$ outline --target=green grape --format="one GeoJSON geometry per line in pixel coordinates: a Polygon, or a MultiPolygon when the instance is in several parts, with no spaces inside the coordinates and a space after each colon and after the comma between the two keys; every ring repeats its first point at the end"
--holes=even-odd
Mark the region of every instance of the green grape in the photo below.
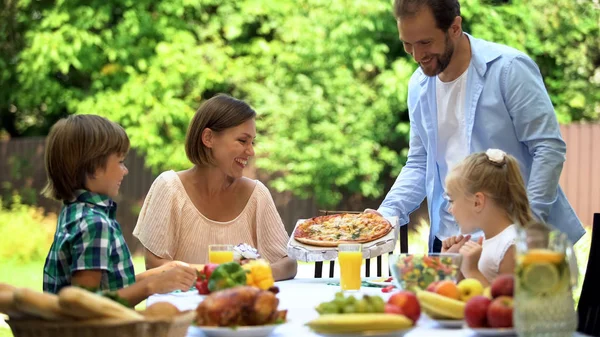
{"type": "Polygon", "coordinates": [[[346,299],[342,297],[342,298],[337,297],[332,301],[330,302],[334,304],[334,305],[338,307],[342,307],[346,306],[347,302],[347,300],[346,299]]]}
{"type": "Polygon", "coordinates": [[[338,307],[336,306],[332,303],[325,303],[325,305],[323,309],[323,313],[326,314],[331,314],[338,313],[338,307]]]}
{"type": "Polygon", "coordinates": [[[348,305],[343,308],[343,313],[356,313],[356,310],[354,305],[348,305]]]}
{"type": "Polygon", "coordinates": [[[373,312],[378,313],[383,313],[385,308],[385,303],[383,302],[377,302],[372,305],[373,307],[373,312]]]}
{"type": "Polygon", "coordinates": [[[335,293],[335,299],[339,299],[338,298],[344,299],[345,297],[344,298],[344,293],[342,292],[339,292],[335,293]]]}
{"type": "Polygon", "coordinates": [[[357,299],[354,297],[353,296],[349,296],[346,300],[346,304],[353,305],[357,302],[357,299]]]}
{"type": "Polygon", "coordinates": [[[355,309],[357,313],[364,313],[368,312],[367,309],[368,305],[367,301],[363,299],[364,300],[358,300],[355,305],[355,309]]]}
{"type": "Polygon", "coordinates": [[[376,312],[375,308],[373,304],[367,304],[366,308],[366,312],[369,313],[376,313],[377,311],[376,312]]]}
{"type": "Polygon", "coordinates": [[[372,298],[371,296],[372,305],[374,309],[374,312],[384,312],[385,303],[383,299],[381,297],[377,296],[373,296],[372,298]]]}

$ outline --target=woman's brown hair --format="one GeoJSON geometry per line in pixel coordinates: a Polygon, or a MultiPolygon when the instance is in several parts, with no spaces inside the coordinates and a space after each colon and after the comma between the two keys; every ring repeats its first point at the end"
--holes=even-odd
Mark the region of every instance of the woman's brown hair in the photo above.
{"type": "Polygon", "coordinates": [[[51,129],[46,141],[45,160],[45,167],[48,180],[46,185],[42,192],[47,197],[63,201],[69,201],[74,199],[76,190],[85,188],[86,177],[93,176],[97,169],[105,169],[108,157],[113,154],[125,155],[128,151],[130,146],[129,139],[125,131],[120,125],[100,116],[94,115],[72,115],[55,123],[51,129]]]}
{"type": "Polygon", "coordinates": [[[507,214],[513,222],[524,226],[530,223],[533,218],[523,179],[521,173],[518,162],[514,157],[496,149],[496,154],[501,153],[500,158],[490,158],[486,152],[480,152],[469,155],[466,159],[452,169],[446,180],[447,189],[462,191],[472,195],[478,192],[482,192],[499,206],[506,210],[507,214]]]}
{"type": "Polygon", "coordinates": [[[194,164],[200,166],[207,166],[213,163],[213,159],[209,148],[206,147],[202,141],[202,133],[207,128],[217,133],[242,124],[247,121],[256,117],[256,112],[245,102],[224,94],[219,94],[205,101],[199,108],[193,117],[186,134],[185,149],[188,159],[194,164]]]}

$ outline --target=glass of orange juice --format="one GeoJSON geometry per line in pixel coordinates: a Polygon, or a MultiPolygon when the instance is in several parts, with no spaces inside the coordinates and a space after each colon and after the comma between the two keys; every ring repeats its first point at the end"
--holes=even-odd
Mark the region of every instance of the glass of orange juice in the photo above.
{"type": "Polygon", "coordinates": [[[233,261],[234,258],[233,245],[221,244],[217,244],[213,245],[209,245],[209,263],[219,264],[233,261]]]}
{"type": "Polygon", "coordinates": [[[361,275],[360,275],[362,260],[362,244],[340,244],[338,247],[338,258],[340,267],[341,277],[340,283],[342,291],[351,290],[359,290],[361,286],[361,275]]]}

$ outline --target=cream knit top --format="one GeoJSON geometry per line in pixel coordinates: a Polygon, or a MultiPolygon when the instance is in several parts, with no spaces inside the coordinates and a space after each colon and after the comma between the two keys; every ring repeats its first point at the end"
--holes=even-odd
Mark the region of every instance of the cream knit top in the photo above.
{"type": "Polygon", "coordinates": [[[287,255],[286,249],[288,236],[270,193],[266,186],[257,180],[256,185],[244,209],[235,219],[225,222],[213,221],[199,212],[187,194],[177,172],[167,171],[158,176],[149,190],[140,213],[133,235],[140,240],[143,246],[158,257],[190,263],[208,263],[208,245],[213,244],[233,244],[246,243],[258,249],[261,256],[272,263],[287,255]]]}

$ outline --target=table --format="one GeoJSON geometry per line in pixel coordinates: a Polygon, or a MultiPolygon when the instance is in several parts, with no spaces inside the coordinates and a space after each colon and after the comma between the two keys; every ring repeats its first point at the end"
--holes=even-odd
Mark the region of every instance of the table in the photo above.
{"type": "MultiPolygon", "coordinates": [[[[307,336],[312,337],[321,336],[309,330],[304,324],[319,315],[314,309],[320,302],[332,300],[335,294],[341,288],[326,283],[339,282],[339,279],[294,279],[294,280],[275,282],[281,291],[277,296],[280,301],[279,308],[288,310],[288,323],[279,326],[269,337],[307,336]]],[[[442,329],[433,321],[422,315],[416,327],[402,336],[407,337],[463,337],[478,336],[473,332],[466,329],[442,329]]],[[[147,306],[157,302],[168,302],[173,304],[180,310],[195,310],[203,298],[194,291],[182,293],[158,294],[150,297],[147,301],[147,306]]],[[[381,288],[369,287],[362,287],[354,296],[362,296],[362,294],[381,295],[386,301],[391,294],[381,293],[381,288]]],[[[187,337],[205,337],[199,328],[189,328],[187,337]]],[[[576,332],[574,336],[583,337],[585,336],[576,332]]]]}

